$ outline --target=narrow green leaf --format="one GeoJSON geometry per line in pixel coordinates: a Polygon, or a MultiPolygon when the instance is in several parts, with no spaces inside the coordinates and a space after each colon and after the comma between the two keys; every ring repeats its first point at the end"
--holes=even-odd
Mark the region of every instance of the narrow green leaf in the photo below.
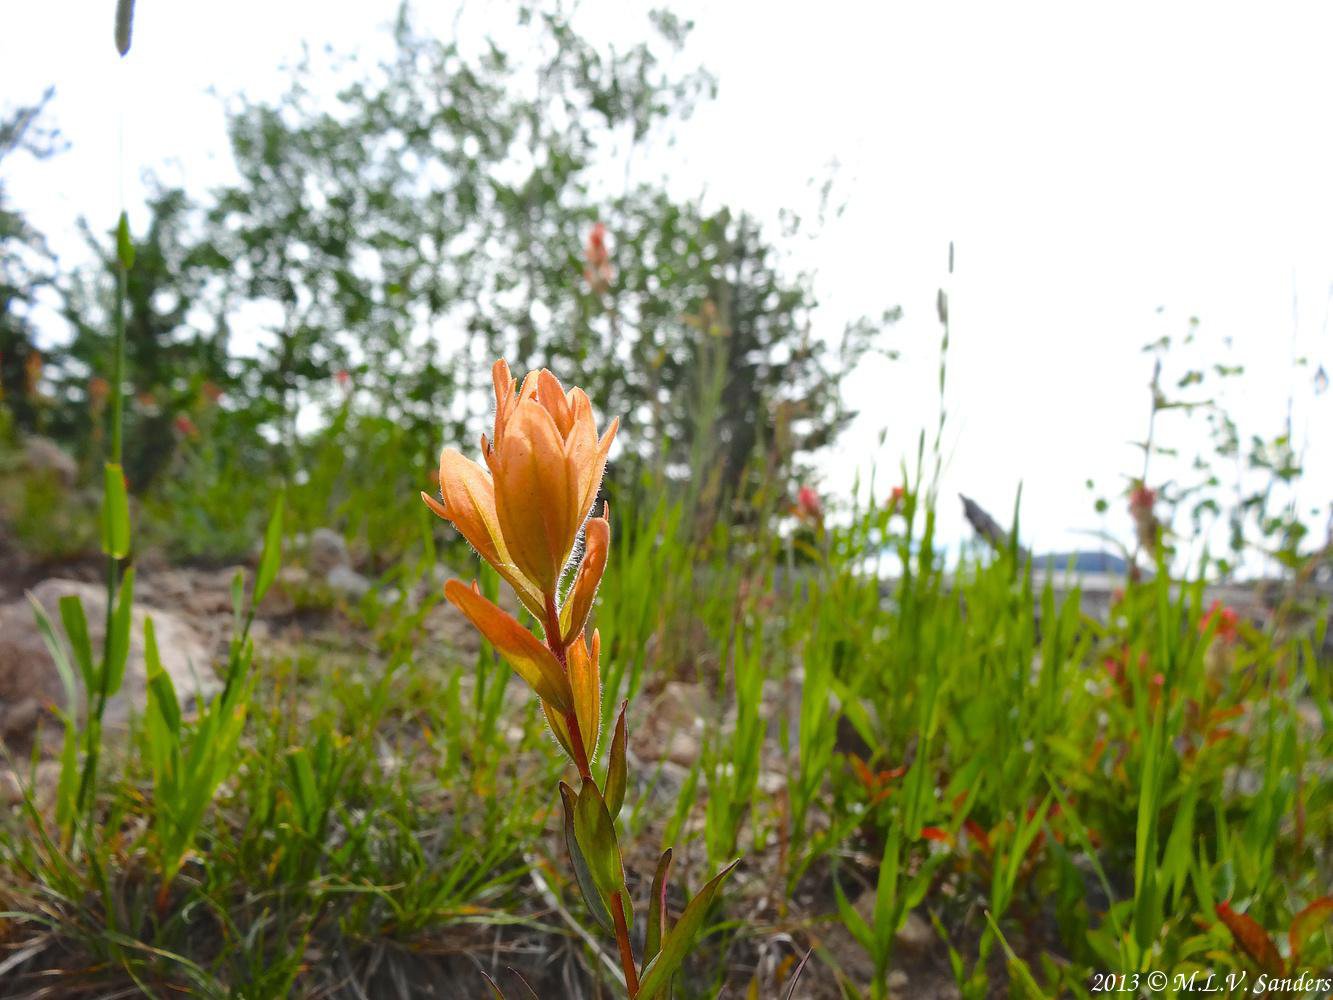
{"type": "Polygon", "coordinates": [[[56,818],[58,827],[64,830],[70,829],[77,811],[77,798],[80,775],[78,764],[77,739],[77,729],[72,716],[66,719],[59,778],[57,783],[56,806],[56,818]]]}
{"type": "Polygon", "coordinates": [[[178,736],[180,728],[180,712],[177,694],[170,676],[162,667],[152,618],[145,619],[144,628],[147,695],[149,708],[158,711],[173,736],[178,736]]]}
{"type": "Polygon", "coordinates": [[[575,825],[576,796],[571,787],[562,781],[559,786],[564,815],[565,838],[578,884],[589,910],[595,919],[605,930],[614,933],[614,927],[610,912],[597,887],[586,859],[579,845],[575,825]]]}
{"type": "Polygon", "coordinates": [[[689,903],[678,921],[665,936],[659,952],[645,968],[637,1000],[658,1000],[665,996],[672,977],[683,961],[701,928],[719,888],[739,864],[739,860],[732,862],[709,882],[689,903]]]}
{"type": "Polygon", "coordinates": [[[243,571],[238,569],[232,580],[231,591],[233,613],[234,637],[238,636],[242,628],[242,619],[244,607],[244,588],[245,576],[243,571]]]}
{"type": "Polygon", "coordinates": [[[95,666],[85,613],[80,598],[76,595],[71,594],[62,596],[59,601],[59,610],[66,635],[70,642],[76,663],[80,670],[87,692],[95,688],[95,666]]]}
{"type": "Polygon", "coordinates": [[[103,531],[102,542],[103,552],[117,559],[123,558],[128,554],[130,545],[130,526],[127,491],[122,467],[115,463],[105,463],[104,470],[103,531]]]}
{"type": "Polygon", "coordinates": [[[615,729],[608,760],[608,766],[605,785],[605,800],[610,816],[613,821],[618,817],[623,804],[627,781],[627,735],[625,714],[628,701],[622,703],[615,729]]]}
{"type": "Polygon", "coordinates": [[[1160,873],[1162,881],[1170,886],[1173,898],[1178,901],[1188,875],[1191,858],[1190,849],[1193,840],[1195,811],[1198,797],[1198,787],[1192,783],[1180,802],[1164,853],[1160,873]]]}
{"type": "Polygon", "coordinates": [[[849,932],[865,950],[873,955],[876,947],[875,935],[870,925],[855,908],[847,898],[838,880],[834,878],[835,899],[841,919],[849,932]]]}
{"type": "Polygon", "coordinates": [[[276,576],[280,564],[284,499],[283,495],[279,494],[265,533],[265,539],[255,583],[253,597],[253,602],[256,606],[263,598],[276,576]]]}
{"type": "Polygon", "coordinates": [[[122,580],[110,626],[107,649],[107,660],[104,666],[103,689],[108,698],[118,692],[123,681],[131,637],[131,616],[133,600],[134,568],[127,570],[122,580]]]}
{"type": "Polygon", "coordinates": [[[65,689],[68,714],[72,720],[77,717],[78,699],[74,672],[63,644],[60,640],[51,621],[44,608],[32,593],[28,592],[28,599],[33,609],[39,632],[56,666],[62,685],[65,689]]]}
{"type": "Polygon", "coordinates": [[[1012,949],[989,911],[985,911],[986,920],[998,938],[1008,961],[1008,969],[1013,982],[1022,989],[1023,994],[1030,1000],[1043,1000],[1047,995],[1036,983],[1027,965],[1012,949]]]}
{"type": "MultiPolygon", "coordinates": [[[[126,213],[122,212],[119,219],[117,230],[117,259],[119,264],[123,269],[128,270],[133,267],[135,256],[133,242],[131,237],[126,213]]],[[[127,51],[128,48],[128,27],[125,38],[127,51]]]]}
{"type": "Polygon", "coordinates": [[[662,938],[669,931],[666,897],[669,872],[673,852],[669,847],[660,857],[651,885],[647,916],[646,936],[642,967],[643,972],[660,950],[662,938]]]}

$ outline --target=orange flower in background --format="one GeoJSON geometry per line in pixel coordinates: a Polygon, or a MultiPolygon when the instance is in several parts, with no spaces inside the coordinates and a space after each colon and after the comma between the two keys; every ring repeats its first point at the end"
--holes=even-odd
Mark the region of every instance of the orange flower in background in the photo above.
{"type": "Polygon", "coordinates": [[[174,420],[174,426],[177,432],[185,437],[192,438],[197,437],[199,432],[197,427],[189,416],[185,414],[178,414],[174,420]]]}
{"type": "Polygon", "coordinates": [[[110,383],[105,378],[95,375],[90,378],[88,385],[89,408],[94,415],[100,414],[104,408],[111,391],[110,383]]]}
{"type": "Polygon", "coordinates": [[[450,521],[487,562],[491,564],[543,626],[545,646],[512,617],[461,581],[450,580],[444,592],[537,692],[558,739],[584,771],[595,743],[601,706],[591,707],[593,697],[600,698],[597,633],[589,650],[582,634],[608,558],[610,527],[608,515],[588,519],[619,422],[614,419],[599,438],[589,397],[579,387],[567,391],[548,369],[526,375],[520,388],[503,359],[493,367],[496,413],[492,440],[480,439],[485,467],[449,447],[442,452],[438,476],[440,500],[422,492],[423,501],[439,516],[450,521]],[[582,532],[585,545],[563,607],[558,588],[582,532]]]}
{"type": "Polygon", "coordinates": [[[606,226],[599,221],[591,228],[585,249],[585,267],[584,276],[594,294],[601,294],[608,290],[612,282],[614,274],[606,244],[606,226]]]}

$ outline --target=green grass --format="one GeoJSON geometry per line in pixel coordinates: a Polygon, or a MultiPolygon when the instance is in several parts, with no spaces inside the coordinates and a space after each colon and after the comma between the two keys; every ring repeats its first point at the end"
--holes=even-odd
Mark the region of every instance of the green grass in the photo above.
{"type": "MultiPolygon", "coordinates": [[[[1036,586],[1018,548],[945,562],[935,546],[935,497],[919,464],[899,500],[872,484],[842,517],[803,527],[758,495],[751,528],[706,530],[657,483],[613,503],[613,550],[595,615],[605,637],[603,708],[608,722],[629,697],[629,749],[639,760],[625,798],[627,869],[653,872],[661,844],[674,844],[673,878],[696,890],[733,856],[744,861],[710,907],[692,914],[704,933],[676,981],[676,997],[779,995],[796,960],[814,950],[800,987],[812,996],[889,997],[896,967],[914,984],[951,977],[962,996],[1088,996],[1094,972],[1261,972],[1265,963],[1318,975],[1333,959],[1324,893],[1333,885],[1329,679],[1321,626],[1243,625],[1235,639],[1217,637],[1199,576],[1130,582],[1105,623],[1084,616],[1074,595],[1036,586]],[[645,759],[654,697],[668,680],[693,685],[704,726],[692,768],[645,759]],[[897,936],[912,912],[937,931],[927,957],[904,953],[897,936]]],[[[512,965],[544,996],[617,995],[565,858],[556,783],[562,775],[539,713],[488,648],[472,658],[427,640],[426,621],[440,597],[408,601],[444,560],[495,593],[498,581],[422,511],[408,488],[413,445],[353,419],[311,441],[310,473],[288,493],[288,534],[329,521],[371,551],[382,579],[364,602],[322,608],[318,627],[286,641],[250,630],[249,615],[278,566],[271,557],[239,583],[226,691],[201,711],[182,711],[158,672],[126,751],[104,753],[88,802],[64,788],[59,818],[38,795],[0,815],[0,996],[40,996],[58,972],[61,995],[394,996],[435,986],[445,996],[483,996],[482,970],[504,982],[512,965]],[[376,453],[403,465],[377,479],[364,473],[376,453]]],[[[191,492],[227,538],[221,479],[183,477],[139,507],[148,538],[190,533],[191,492]]],[[[249,552],[270,496],[234,514],[249,552]]],[[[72,768],[89,756],[84,729],[68,746],[72,768]]],[[[630,881],[640,914],[649,886],[630,881]]],[[[675,918],[688,895],[667,898],[675,918]]]]}

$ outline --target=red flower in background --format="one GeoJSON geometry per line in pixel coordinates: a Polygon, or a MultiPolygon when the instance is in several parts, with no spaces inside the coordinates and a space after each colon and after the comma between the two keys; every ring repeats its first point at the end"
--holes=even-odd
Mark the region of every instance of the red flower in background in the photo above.
{"type": "Polygon", "coordinates": [[[1137,537],[1141,547],[1150,552],[1156,551],[1161,526],[1154,512],[1157,496],[1156,491],[1141,481],[1136,481],[1129,494],[1129,512],[1135,524],[1137,537]]]}
{"type": "Polygon", "coordinates": [[[1217,620],[1216,635],[1228,644],[1233,643],[1237,640],[1239,634],[1238,629],[1239,617],[1236,611],[1231,607],[1222,605],[1221,601],[1214,601],[1210,609],[1201,620],[1199,627],[1201,633],[1205,633],[1215,620],[1217,620]]]}
{"type": "Polygon", "coordinates": [[[585,249],[585,264],[584,276],[594,294],[602,294],[610,288],[614,275],[606,243],[606,228],[600,220],[591,228],[585,249]]]}
{"type": "Polygon", "coordinates": [[[818,495],[814,489],[808,485],[803,485],[798,489],[796,509],[797,514],[804,519],[819,521],[823,518],[822,504],[818,495]]]}
{"type": "Polygon", "coordinates": [[[1143,512],[1151,513],[1155,505],[1157,497],[1156,491],[1140,482],[1136,484],[1129,494],[1130,509],[1133,514],[1137,515],[1143,512]]]}
{"type": "Polygon", "coordinates": [[[199,432],[197,427],[188,415],[184,414],[180,414],[175,417],[174,424],[176,431],[184,437],[192,438],[197,437],[199,432]]]}

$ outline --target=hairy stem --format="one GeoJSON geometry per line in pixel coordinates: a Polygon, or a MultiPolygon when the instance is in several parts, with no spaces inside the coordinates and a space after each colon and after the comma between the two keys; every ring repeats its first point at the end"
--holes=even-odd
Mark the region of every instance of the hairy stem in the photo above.
{"type": "MultiPolygon", "coordinates": [[[[567,649],[561,638],[558,610],[556,606],[554,596],[547,594],[545,598],[545,618],[544,627],[546,644],[561,665],[562,670],[568,673],[567,656],[567,649]]],[[[572,709],[564,714],[564,720],[570,736],[574,760],[581,778],[591,780],[590,762],[575,713],[572,709]]]]}

